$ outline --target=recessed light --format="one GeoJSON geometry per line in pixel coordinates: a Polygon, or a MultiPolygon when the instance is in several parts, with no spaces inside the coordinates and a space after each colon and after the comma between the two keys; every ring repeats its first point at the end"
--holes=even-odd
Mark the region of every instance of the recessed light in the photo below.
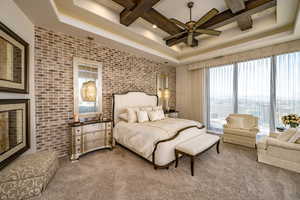
{"type": "Polygon", "coordinates": [[[158,26],[154,24],[153,23],[152,28],[156,29],[157,27],[158,26]]]}

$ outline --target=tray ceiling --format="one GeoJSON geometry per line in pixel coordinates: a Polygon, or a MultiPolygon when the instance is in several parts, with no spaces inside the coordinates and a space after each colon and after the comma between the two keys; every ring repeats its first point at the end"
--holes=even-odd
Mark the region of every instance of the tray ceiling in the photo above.
{"type": "MultiPolygon", "coordinates": [[[[259,47],[272,44],[300,38],[297,23],[297,18],[299,14],[299,0],[277,0],[277,6],[272,7],[252,15],[253,24],[253,28],[245,31],[241,31],[236,21],[234,21],[218,28],[223,33],[218,37],[203,35],[197,36],[199,43],[198,47],[191,48],[182,43],[170,47],[166,45],[163,38],[170,35],[159,28],[154,28],[152,24],[142,18],[138,18],[131,25],[127,26],[120,24],[120,14],[125,8],[111,0],[40,0],[38,4],[36,0],[26,0],[26,4],[23,0],[14,0],[32,20],[35,24],[57,29],[64,32],[72,33],[85,37],[89,35],[102,42],[109,45],[118,46],[134,53],[148,55],[153,58],[159,58],[159,61],[167,61],[174,64],[188,63],[259,47]],[[44,19],[41,15],[45,15],[44,19]]],[[[152,7],[158,12],[168,18],[175,18],[183,22],[189,21],[189,10],[186,6],[188,0],[161,0],[152,7]]],[[[192,13],[193,20],[197,20],[211,9],[216,8],[219,12],[223,12],[229,9],[224,0],[208,0],[196,1],[192,13]]]]}

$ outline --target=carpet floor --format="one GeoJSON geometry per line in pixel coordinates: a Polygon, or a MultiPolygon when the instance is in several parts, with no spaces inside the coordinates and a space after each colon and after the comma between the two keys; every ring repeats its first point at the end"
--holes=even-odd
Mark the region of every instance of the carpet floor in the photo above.
{"type": "Polygon", "coordinates": [[[215,148],[213,148],[196,158],[195,163],[195,177],[190,176],[190,160],[186,157],[180,158],[178,168],[175,169],[174,164],[170,166],[169,170],[164,169],[154,170],[152,165],[134,154],[123,148],[118,145],[113,151],[107,150],[97,151],[86,155],[80,158],[79,162],[72,163],[67,159],[62,159],[60,168],[42,196],[42,200],[300,200],[300,174],[295,173],[271,166],[256,162],[256,150],[229,144],[221,144],[220,149],[221,153],[217,154],[215,148]]]}

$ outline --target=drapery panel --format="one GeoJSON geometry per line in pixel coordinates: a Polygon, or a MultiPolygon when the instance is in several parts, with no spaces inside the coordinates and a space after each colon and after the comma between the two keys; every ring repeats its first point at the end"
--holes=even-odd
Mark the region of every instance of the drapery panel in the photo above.
{"type": "Polygon", "coordinates": [[[285,54],[276,56],[276,105],[275,122],[277,126],[282,126],[281,117],[282,116],[293,113],[300,114],[300,51],[295,53],[285,54]]]}
{"type": "Polygon", "coordinates": [[[259,124],[261,132],[267,132],[275,130],[275,127],[282,126],[281,117],[290,113],[300,114],[300,51],[294,53],[284,54],[261,59],[237,63],[225,66],[220,66],[213,68],[209,68],[207,74],[208,79],[206,88],[207,92],[207,106],[208,128],[211,130],[216,130],[220,131],[222,128],[222,123],[225,123],[223,119],[231,113],[244,113],[251,114],[259,118],[259,124]],[[221,116],[226,114],[226,116],[221,116]]]}
{"type": "Polygon", "coordinates": [[[251,114],[259,118],[259,125],[261,129],[268,131],[270,127],[270,89],[271,67],[271,58],[262,59],[245,62],[238,63],[237,66],[238,72],[237,77],[238,81],[237,82],[238,86],[237,97],[238,105],[237,112],[243,114],[251,114]]]}
{"type": "Polygon", "coordinates": [[[233,83],[234,79],[233,75],[234,69],[234,65],[225,65],[225,66],[214,68],[209,69],[207,74],[208,80],[207,79],[209,89],[206,89],[209,98],[207,100],[207,121],[208,129],[213,130],[219,131],[223,129],[223,124],[227,123],[226,122],[226,118],[229,114],[234,112],[234,106],[233,83]]]}

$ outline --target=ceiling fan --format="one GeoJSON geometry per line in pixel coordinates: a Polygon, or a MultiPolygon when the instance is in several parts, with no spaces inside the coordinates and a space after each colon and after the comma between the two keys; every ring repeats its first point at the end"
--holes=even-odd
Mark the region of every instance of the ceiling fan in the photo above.
{"type": "Polygon", "coordinates": [[[219,13],[219,11],[217,9],[213,8],[196,22],[192,20],[192,9],[194,5],[194,2],[188,2],[187,6],[190,10],[190,21],[183,23],[180,21],[174,18],[170,19],[170,21],[181,27],[185,29],[185,30],[181,32],[174,35],[169,36],[165,38],[164,39],[164,40],[168,40],[172,39],[177,38],[187,33],[188,33],[187,44],[192,47],[195,46],[193,43],[194,38],[195,40],[195,34],[193,33],[198,33],[216,36],[219,36],[221,33],[221,31],[219,31],[211,29],[199,29],[200,26],[208,21],[219,13]]]}

